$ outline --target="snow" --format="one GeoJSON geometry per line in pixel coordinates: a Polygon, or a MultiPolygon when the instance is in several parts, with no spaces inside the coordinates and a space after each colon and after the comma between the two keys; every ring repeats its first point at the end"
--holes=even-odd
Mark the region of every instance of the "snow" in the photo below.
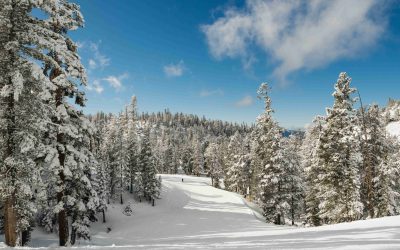
{"type": "Polygon", "coordinates": [[[386,127],[387,132],[391,135],[400,138],[400,121],[395,121],[397,122],[390,122],[386,127]]]}
{"type": "MultiPolygon", "coordinates": [[[[129,198],[130,194],[125,194],[125,205],[115,204],[110,206],[107,215],[107,223],[96,222],[92,227],[92,242],[82,241],[75,247],[85,249],[110,249],[114,248],[129,249],[209,249],[213,248],[224,249],[400,249],[400,216],[380,218],[363,221],[311,228],[299,228],[287,226],[277,226],[265,223],[258,212],[250,208],[255,205],[245,203],[243,198],[237,194],[214,188],[210,186],[210,179],[205,177],[194,177],[182,175],[162,175],[162,190],[161,199],[156,200],[155,208],[146,202],[139,203],[129,198]],[[126,216],[122,213],[128,202],[132,202],[133,216],[126,216]],[[111,232],[107,233],[107,227],[111,227],[111,232]]],[[[31,247],[57,247],[57,240],[55,235],[50,235],[36,229],[32,235],[33,241],[31,247]]],[[[4,244],[0,242],[0,249],[5,248],[4,244]]]]}

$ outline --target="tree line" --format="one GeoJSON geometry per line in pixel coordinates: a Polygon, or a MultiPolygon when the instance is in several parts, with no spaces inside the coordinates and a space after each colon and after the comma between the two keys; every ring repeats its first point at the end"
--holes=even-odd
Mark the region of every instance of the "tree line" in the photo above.
{"type": "MultiPolygon", "coordinates": [[[[327,109],[326,116],[317,116],[304,132],[294,131],[288,135],[273,118],[272,100],[269,96],[270,88],[268,84],[262,83],[258,91],[258,97],[264,101],[265,110],[257,119],[255,127],[247,133],[236,133],[229,137],[210,138],[204,150],[204,163],[200,163],[206,174],[210,176],[215,187],[223,187],[230,191],[237,192],[257,203],[262,209],[267,222],[278,224],[297,223],[312,226],[352,221],[400,214],[400,185],[398,175],[400,170],[399,153],[399,139],[390,135],[386,130],[387,124],[399,118],[398,102],[390,100],[387,109],[381,109],[375,104],[363,106],[360,97],[353,97],[358,91],[350,86],[351,78],[345,73],[341,73],[334,87],[334,102],[332,107],[327,109]],[[354,105],[357,100],[361,106],[355,110],[354,105]]],[[[192,153],[192,158],[184,157],[181,164],[186,167],[186,158],[192,159],[193,169],[199,168],[192,153]]],[[[189,174],[193,174],[192,168],[185,168],[189,174]]]]}

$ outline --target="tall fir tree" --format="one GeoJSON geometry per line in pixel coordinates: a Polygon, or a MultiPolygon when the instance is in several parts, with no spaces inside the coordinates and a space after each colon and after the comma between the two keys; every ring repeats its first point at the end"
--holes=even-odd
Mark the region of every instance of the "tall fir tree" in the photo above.
{"type": "Polygon", "coordinates": [[[137,124],[137,106],[136,108],[137,103],[136,96],[131,97],[131,102],[128,108],[128,112],[127,135],[127,153],[128,157],[127,162],[128,167],[127,167],[129,179],[129,189],[130,193],[134,193],[135,179],[136,174],[139,170],[138,163],[138,147],[137,124]]]}
{"type": "Polygon", "coordinates": [[[43,159],[43,153],[46,149],[43,137],[48,130],[50,122],[49,118],[52,110],[49,104],[54,86],[43,73],[40,67],[42,63],[52,60],[43,53],[43,50],[50,49],[53,45],[47,42],[48,34],[42,31],[43,21],[37,19],[30,14],[33,8],[44,9],[33,1],[27,1],[6,0],[0,2],[0,199],[4,201],[4,220],[5,242],[8,246],[25,245],[27,238],[26,232],[29,228],[36,209],[35,205],[32,201],[33,197],[32,187],[39,178],[40,167],[36,164],[43,159]]]}
{"type": "Polygon", "coordinates": [[[239,192],[239,181],[241,177],[241,164],[239,162],[244,150],[242,146],[243,144],[242,138],[238,131],[230,138],[225,158],[226,166],[225,171],[225,175],[224,179],[225,189],[230,191],[239,192]]]}
{"type": "Polygon", "coordinates": [[[258,97],[264,101],[265,107],[264,113],[257,118],[257,122],[255,130],[256,147],[255,152],[257,154],[258,162],[260,166],[260,196],[261,205],[263,210],[263,214],[268,222],[271,222],[277,224],[282,224],[284,221],[284,214],[282,206],[282,199],[281,195],[283,184],[281,177],[281,164],[282,156],[280,148],[280,144],[281,134],[278,126],[272,117],[271,100],[269,96],[269,87],[267,83],[262,83],[258,90],[258,97]]]}
{"type": "Polygon", "coordinates": [[[295,221],[299,221],[303,212],[304,182],[304,174],[301,163],[300,148],[301,144],[301,140],[300,136],[296,135],[290,135],[289,138],[283,138],[282,143],[283,156],[282,158],[283,162],[282,177],[284,180],[284,187],[283,189],[285,201],[287,204],[287,208],[285,212],[287,217],[291,219],[291,224],[294,225],[295,221]]]}
{"type": "Polygon", "coordinates": [[[193,139],[194,155],[194,161],[193,174],[197,176],[200,176],[204,171],[204,159],[202,143],[200,141],[198,137],[196,137],[193,139]]]}
{"type": "Polygon", "coordinates": [[[154,205],[154,199],[158,198],[160,194],[160,185],[158,180],[156,176],[156,170],[153,159],[150,144],[150,128],[145,128],[142,136],[141,143],[139,159],[139,165],[141,169],[142,175],[142,179],[144,187],[144,195],[149,201],[153,201],[154,205]]]}
{"type": "Polygon", "coordinates": [[[318,116],[313,121],[311,125],[307,128],[303,142],[301,148],[302,161],[302,165],[304,172],[306,185],[305,188],[305,221],[308,225],[317,226],[321,226],[321,219],[319,215],[319,208],[320,200],[318,196],[319,190],[319,183],[318,178],[321,171],[321,167],[319,163],[319,159],[317,153],[319,146],[319,139],[322,132],[322,128],[325,123],[324,117],[318,116]]]}
{"type": "Polygon", "coordinates": [[[80,85],[85,85],[87,81],[85,69],[81,63],[76,44],[68,37],[68,32],[83,26],[83,18],[77,5],[66,0],[57,0],[55,1],[40,1],[40,5],[48,17],[43,23],[41,28],[43,33],[48,34],[48,40],[51,45],[45,58],[49,58],[44,67],[43,71],[55,86],[52,103],[55,114],[51,119],[56,128],[49,134],[49,144],[54,150],[50,151],[47,157],[48,161],[46,172],[51,173],[57,173],[57,175],[48,174],[47,184],[54,189],[56,193],[55,198],[57,203],[53,208],[54,213],[57,214],[59,238],[59,246],[66,246],[71,243],[70,228],[80,236],[87,238],[86,227],[80,232],[82,225],[77,225],[77,220],[73,220],[72,228],[68,225],[69,215],[81,218],[86,217],[92,207],[92,202],[97,199],[95,190],[91,182],[92,169],[91,162],[92,155],[86,140],[86,134],[90,133],[89,122],[82,112],[77,110],[76,106],[81,107],[85,106],[85,93],[80,89],[80,85]],[[70,187],[82,187],[79,191],[70,188],[70,187]]]}
{"type": "Polygon", "coordinates": [[[361,150],[362,158],[361,179],[361,197],[366,211],[369,217],[372,218],[376,217],[376,213],[377,203],[380,198],[378,196],[378,189],[383,186],[378,181],[384,182],[384,180],[379,180],[378,176],[381,170],[387,166],[385,161],[388,159],[389,147],[388,142],[382,121],[382,119],[378,105],[371,105],[365,113],[362,106],[360,118],[359,118],[362,130],[361,137],[361,150]]]}
{"type": "Polygon", "coordinates": [[[359,144],[358,135],[359,131],[355,125],[355,114],[353,108],[354,99],[351,96],[356,90],[350,87],[351,80],[346,73],[340,73],[339,77],[335,85],[334,102],[333,108],[327,110],[326,124],[322,128],[319,147],[317,151],[317,155],[321,169],[317,184],[319,187],[318,197],[321,202],[319,206],[320,210],[319,215],[326,223],[335,223],[356,220],[362,217],[363,206],[360,197],[359,158],[359,144]]]}
{"type": "Polygon", "coordinates": [[[215,143],[210,143],[210,144],[207,148],[205,153],[205,157],[207,162],[207,166],[209,167],[209,174],[211,178],[212,186],[219,188],[220,186],[220,180],[222,179],[223,175],[223,165],[222,160],[223,162],[222,156],[218,153],[220,153],[219,146],[218,144],[214,142],[215,143]]]}

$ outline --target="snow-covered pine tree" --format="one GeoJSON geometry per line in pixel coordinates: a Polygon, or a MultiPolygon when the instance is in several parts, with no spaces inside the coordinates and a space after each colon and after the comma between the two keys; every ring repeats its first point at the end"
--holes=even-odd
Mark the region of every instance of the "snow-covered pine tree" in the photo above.
{"type": "Polygon", "coordinates": [[[99,163],[96,160],[92,151],[91,140],[94,134],[95,130],[94,126],[82,115],[75,126],[79,129],[78,138],[76,138],[74,145],[74,155],[70,154],[67,154],[66,163],[72,174],[67,185],[67,192],[69,201],[73,204],[68,208],[71,219],[71,232],[70,241],[73,246],[78,238],[86,239],[90,239],[90,222],[95,220],[95,215],[100,204],[96,191],[97,177],[97,171],[99,163]]]}
{"type": "Polygon", "coordinates": [[[396,138],[392,138],[386,133],[386,129],[384,125],[384,118],[377,104],[369,106],[366,112],[362,110],[360,119],[362,124],[361,149],[362,156],[361,187],[361,196],[367,213],[370,218],[394,215],[399,214],[399,200],[400,196],[399,181],[397,177],[400,172],[400,161],[398,160],[399,152],[399,144],[396,138]]]}
{"type": "Polygon", "coordinates": [[[159,187],[158,180],[156,176],[156,169],[153,160],[152,155],[149,138],[150,138],[150,128],[146,127],[143,132],[141,142],[140,152],[139,159],[139,165],[141,169],[142,173],[142,178],[144,186],[144,196],[150,201],[155,199],[159,197],[160,192],[159,187]]]}
{"type": "Polygon", "coordinates": [[[139,171],[136,172],[135,177],[135,193],[137,197],[138,197],[140,202],[142,201],[142,197],[144,197],[144,187],[145,185],[143,181],[143,172],[140,165],[140,163],[138,160],[139,171]]]}
{"type": "Polygon", "coordinates": [[[213,142],[214,143],[210,143],[206,150],[205,154],[206,162],[207,160],[207,165],[209,168],[209,173],[211,178],[212,186],[219,188],[220,186],[220,181],[223,177],[223,167],[222,162],[223,160],[221,155],[220,154],[219,146],[217,143],[213,142]]]}
{"type": "Polygon", "coordinates": [[[302,162],[302,166],[305,176],[305,183],[306,181],[305,190],[305,221],[308,225],[317,226],[321,225],[321,220],[319,216],[319,207],[320,201],[318,195],[319,190],[319,186],[318,177],[321,172],[321,168],[319,164],[319,159],[317,156],[317,150],[319,147],[319,140],[322,130],[322,128],[325,123],[324,117],[318,116],[313,120],[311,125],[308,126],[305,135],[301,148],[302,162]]]}
{"type": "Polygon", "coordinates": [[[102,160],[102,158],[97,158],[100,159],[98,164],[97,173],[96,191],[98,196],[99,201],[99,205],[97,209],[97,211],[101,212],[102,214],[102,219],[103,223],[106,223],[106,215],[105,213],[107,209],[107,204],[109,195],[108,191],[109,191],[107,184],[108,184],[108,178],[107,173],[105,168],[105,164],[102,160]]]}
{"type": "Polygon", "coordinates": [[[171,135],[167,134],[167,138],[165,142],[163,156],[163,161],[164,165],[163,166],[164,172],[169,174],[173,174],[175,173],[174,168],[174,160],[173,162],[174,150],[173,145],[171,141],[171,138],[168,137],[171,135]]]}
{"type": "Polygon", "coordinates": [[[194,157],[194,163],[193,174],[197,176],[199,176],[203,173],[204,169],[204,159],[202,143],[201,142],[197,136],[195,136],[194,140],[193,138],[194,157]]]}
{"type": "Polygon", "coordinates": [[[261,184],[261,180],[262,174],[261,174],[263,167],[261,163],[261,160],[259,156],[256,151],[258,147],[257,144],[257,133],[258,131],[254,128],[251,133],[249,137],[250,147],[250,153],[251,161],[250,166],[252,174],[250,182],[249,197],[252,200],[256,200],[256,202],[260,202],[260,195],[262,192],[260,182],[261,184]]]}
{"type": "Polygon", "coordinates": [[[227,190],[235,192],[239,192],[239,180],[241,177],[241,166],[240,159],[243,154],[243,146],[242,148],[243,142],[242,137],[238,131],[237,130],[233,136],[230,139],[225,157],[226,167],[224,170],[225,174],[224,181],[226,191],[227,190]]]}
{"type": "Polygon", "coordinates": [[[288,206],[288,210],[286,210],[286,216],[290,218],[293,226],[295,224],[295,220],[299,220],[302,214],[304,191],[304,175],[301,163],[300,149],[301,143],[301,138],[297,135],[290,135],[289,138],[282,139],[283,156],[282,160],[283,170],[282,176],[284,180],[284,197],[288,206]]]}
{"type": "Polygon", "coordinates": [[[105,124],[101,121],[97,121],[93,118],[93,123],[96,129],[94,134],[92,136],[91,142],[91,146],[94,156],[97,160],[96,169],[95,182],[92,183],[97,193],[99,201],[97,211],[102,213],[102,220],[104,224],[106,222],[106,218],[105,213],[107,209],[107,203],[109,195],[108,191],[109,191],[107,184],[108,184],[108,176],[106,172],[106,160],[105,156],[102,151],[102,144],[104,144],[104,134],[105,124]]]}
{"type": "Polygon", "coordinates": [[[247,197],[248,194],[250,194],[251,190],[253,176],[252,161],[252,157],[249,139],[247,138],[245,139],[244,140],[244,145],[242,153],[239,157],[237,164],[240,171],[238,182],[239,192],[247,197]]]}
{"type": "Polygon", "coordinates": [[[138,143],[136,127],[137,127],[137,106],[136,108],[137,103],[136,96],[132,96],[130,104],[128,108],[127,139],[126,138],[127,144],[128,165],[129,187],[130,194],[134,192],[133,191],[135,180],[136,173],[139,171],[137,160],[138,156],[138,143]]]}
{"type": "Polygon", "coordinates": [[[190,175],[193,173],[194,164],[193,149],[192,149],[190,144],[188,142],[184,147],[181,162],[182,160],[182,167],[185,174],[190,175]]]}
{"type": "Polygon", "coordinates": [[[102,154],[104,158],[103,160],[105,165],[105,170],[108,177],[108,185],[107,183],[109,197],[108,198],[108,204],[110,201],[110,199],[114,199],[117,194],[118,184],[118,170],[119,168],[117,160],[117,151],[118,149],[117,144],[118,140],[117,133],[118,126],[117,119],[113,116],[111,116],[108,123],[105,128],[104,137],[104,142],[101,147],[102,154]]]}
{"type": "Polygon", "coordinates": [[[399,143],[398,138],[387,138],[387,144],[391,145],[388,151],[383,160],[378,167],[377,176],[374,180],[375,186],[375,216],[378,217],[398,215],[400,214],[400,181],[398,177],[400,173],[400,162],[399,158],[400,154],[400,147],[399,143]]]}
{"type": "MultiPolygon", "coordinates": [[[[389,147],[388,142],[383,124],[383,118],[377,105],[371,105],[365,113],[362,108],[359,117],[362,130],[361,137],[361,150],[362,158],[361,179],[361,196],[366,212],[370,218],[376,217],[375,212],[378,206],[377,203],[381,199],[378,196],[378,188],[383,187],[378,181],[379,170],[381,170],[388,166],[384,163],[388,159],[389,147]]],[[[385,180],[379,180],[383,184],[385,180]]]]}
{"type": "Polygon", "coordinates": [[[43,71],[55,86],[55,90],[52,92],[54,100],[51,102],[56,113],[52,118],[55,128],[49,135],[49,143],[54,149],[46,156],[47,162],[47,183],[56,193],[56,197],[48,197],[57,199],[57,205],[53,208],[58,220],[58,227],[60,246],[67,246],[71,241],[68,222],[68,216],[73,216],[72,230],[82,237],[87,239],[87,224],[86,219],[89,215],[97,199],[95,190],[91,184],[91,177],[93,168],[92,163],[93,156],[88,148],[86,133],[90,133],[90,123],[81,111],[76,110],[75,106],[69,102],[73,99],[75,105],[83,107],[86,103],[84,92],[79,89],[80,85],[86,85],[86,74],[77,51],[77,47],[68,36],[67,32],[83,26],[83,18],[77,5],[64,0],[40,1],[40,6],[48,16],[44,21],[40,31],[47,35],[47,40],[50,44],[48,50],[47,61],[43,71]],[[80,187],[79,191],[70,187],[80,187]]]}
{"type": "Polygon", "coordinates": [[[129,159],[129,155],[127,153],[127,136],[128,128],[127,130],[128,122],[128,113],[126,109],[122,114],[121,112],[117,120],[117,125],[116,150],[115,152],[116,162],[115,162],[117,170],[117,183],[118,181],[117,187],[120,204],[124,204],[123,198],[123,194],[127,183],[127,179],[129,172],[128,163],[129,159]]]}
{"type": "Polygon", "coordinates": [[[326,124],[323,126],[320,138],[319,147],[317,151],[318,160],[322,170],[318,177],[318,183],[319,191],[317,196],[321,202],[319,206],[320,211],[319,216],[327,223],[335,223],[356,220],[362,217],[363,205],[360,199],[359,156],[359,150],[358,130],[355,125],[355,116],[353,108],[353,100],[351,96],[356,90],[350,87],[351,80],[346,73],[340,73],[339,77],[335,85],[334,100],[333,108],[327,110],[326,124]]]}
{"type": "Polygon", "coordinates": [[[145,188],[144,177],[144,168],[142,162],[142,142],[144,135],[144,128],[145,124],[139,123],[137,129],[138,142],[139,144],[137,159],[137,170],[135,173],[135,194],[139,199],[140,203],[144,197],[145,193],[144,192],[145,188]]]}
{"type": "Polygon", "coordinates": [[[50,92],[53,86],[40,69],[40,63],[51,60],[43,54],[43,50],[50,49],[51,44],[46,41],[47,34],[41,32],[42,21],[37,19],[31,15],[32,8],[38,7],[37,2],[27,1],[6,0],[0,2],[0,199],[4,201],[4,221],[5,243],[10,246],[20,244],[24,245],[29,237],[27,233],[36,209],[32,201],[33,195],[32,186],[37,184],[40,170],[37,164],[43,157],[42,153],[45,149],[43,142],[43,136],[49,127],[49,117],[51,109],[48,103],[51,98],[50,92]]]}
{"type": "Polygon", "coordinates": [[[284,184],[281,177],[282,167],[282,152],[280,149],[280,144],[281,134],[278,126],[272,117],[271,100],[269,96],[269,87],[267,83],[262,83],[258,90],[258,97],[264,100],[265,106],[265,111],[257,119],[255,131],[256,147],[255,152],[259,160],[261,170],[259,179],[260,181],[260,200],[266,221],[278,224],[284,223],[284,214],[282,204],[283,199],[281,196],[282,189],[284,184]]]}

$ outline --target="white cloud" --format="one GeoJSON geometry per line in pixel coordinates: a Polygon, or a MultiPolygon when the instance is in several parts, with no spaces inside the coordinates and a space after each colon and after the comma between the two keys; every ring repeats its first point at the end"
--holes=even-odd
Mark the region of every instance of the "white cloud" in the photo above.
{"type": "Polygon", "coordinates": [[[250,95],[247,95],[245,96],[237,102],[236,101],[236,106],[239,107],[245,107],[249,106],[253,104],[254,100],[250,95]]]}
{"type": "Polygon", "coordinates": [[[182,59],[179,63],[175,64],[171,64],[164,66],[164,73],[169,77],[177,77],[182,76],[185,70],[185,66],[183,61],[182,59]]]}
{"type": "Polygon", "coordinates": [[[103,79],[101,79],[109,83],[110,86],[117,90],[119,90],[123,87],[122,80],[126,79],[129,76],[127,75],[129,74],[125,73],[119,76],[114,76],[112,75],[107,77],[103,79]]]}
{"type": "Polygon", "coordinates": [[[89,60],[89,66],[91,69],[95,69],[99,67],[102,68],[103,68],[109,65],[110,63],[110,59],[106,56],[100,52],[99,46],[101,42],[100,40],[99,42],[95,43],[94,42],[90,42],[89,47],[90,51],[93,53],[93,57],[90,59],[89,60]]]}
{"type": "Polygon", "coordinates": [[[80,49],[84,47],[85,46],[85,42],[78,41],[75,43],[78,49],[80,49]]]}
{"type": "Polygon", "coordinates": [[[94,91],[98,93],[99,94],[101,94],[104,90],[104,89],[100,83],[100,81],[98,80],[94,80],[92,84],[88,85],[87,88],[90,91],[94,91]]]}
{"type": "Polygon", "coordinates": [[[211,54],[218,59],[225,57],[241,57],[244,62],[253,61],[250,46],[255,45],[262,49],[276,65],[274,75],[283,80],[290,73],[302,69],[311,70],[328,64],[338,59],[353,57],[375,44],[384,30],[386,23],[383,14],[378,19],[376,14],[384,9],[377,4],[382,3],[378,0],[342,0],[328,1],[322,0],[304,1],[277,1],[247,0],[245,7],[240,10],[232,8],[225,10],[224,15],[209,25],[204,25],[200,28],[205,33],[211,54]]]}
{"type": "Polygon", "coordinates": [[[97,64],[95,60],[91,59],[89,59],[89,67],[90,69],[94,69],[97,68],[97,64]]]}
{"type": "Polygon", "coordinates": [[[220,96],[224,94],[224,92],[220,89],[216,89],[214,90],[202,90],[199,95],[202,97],[206,97],[214,95],[220,95],[220,96]]]}

